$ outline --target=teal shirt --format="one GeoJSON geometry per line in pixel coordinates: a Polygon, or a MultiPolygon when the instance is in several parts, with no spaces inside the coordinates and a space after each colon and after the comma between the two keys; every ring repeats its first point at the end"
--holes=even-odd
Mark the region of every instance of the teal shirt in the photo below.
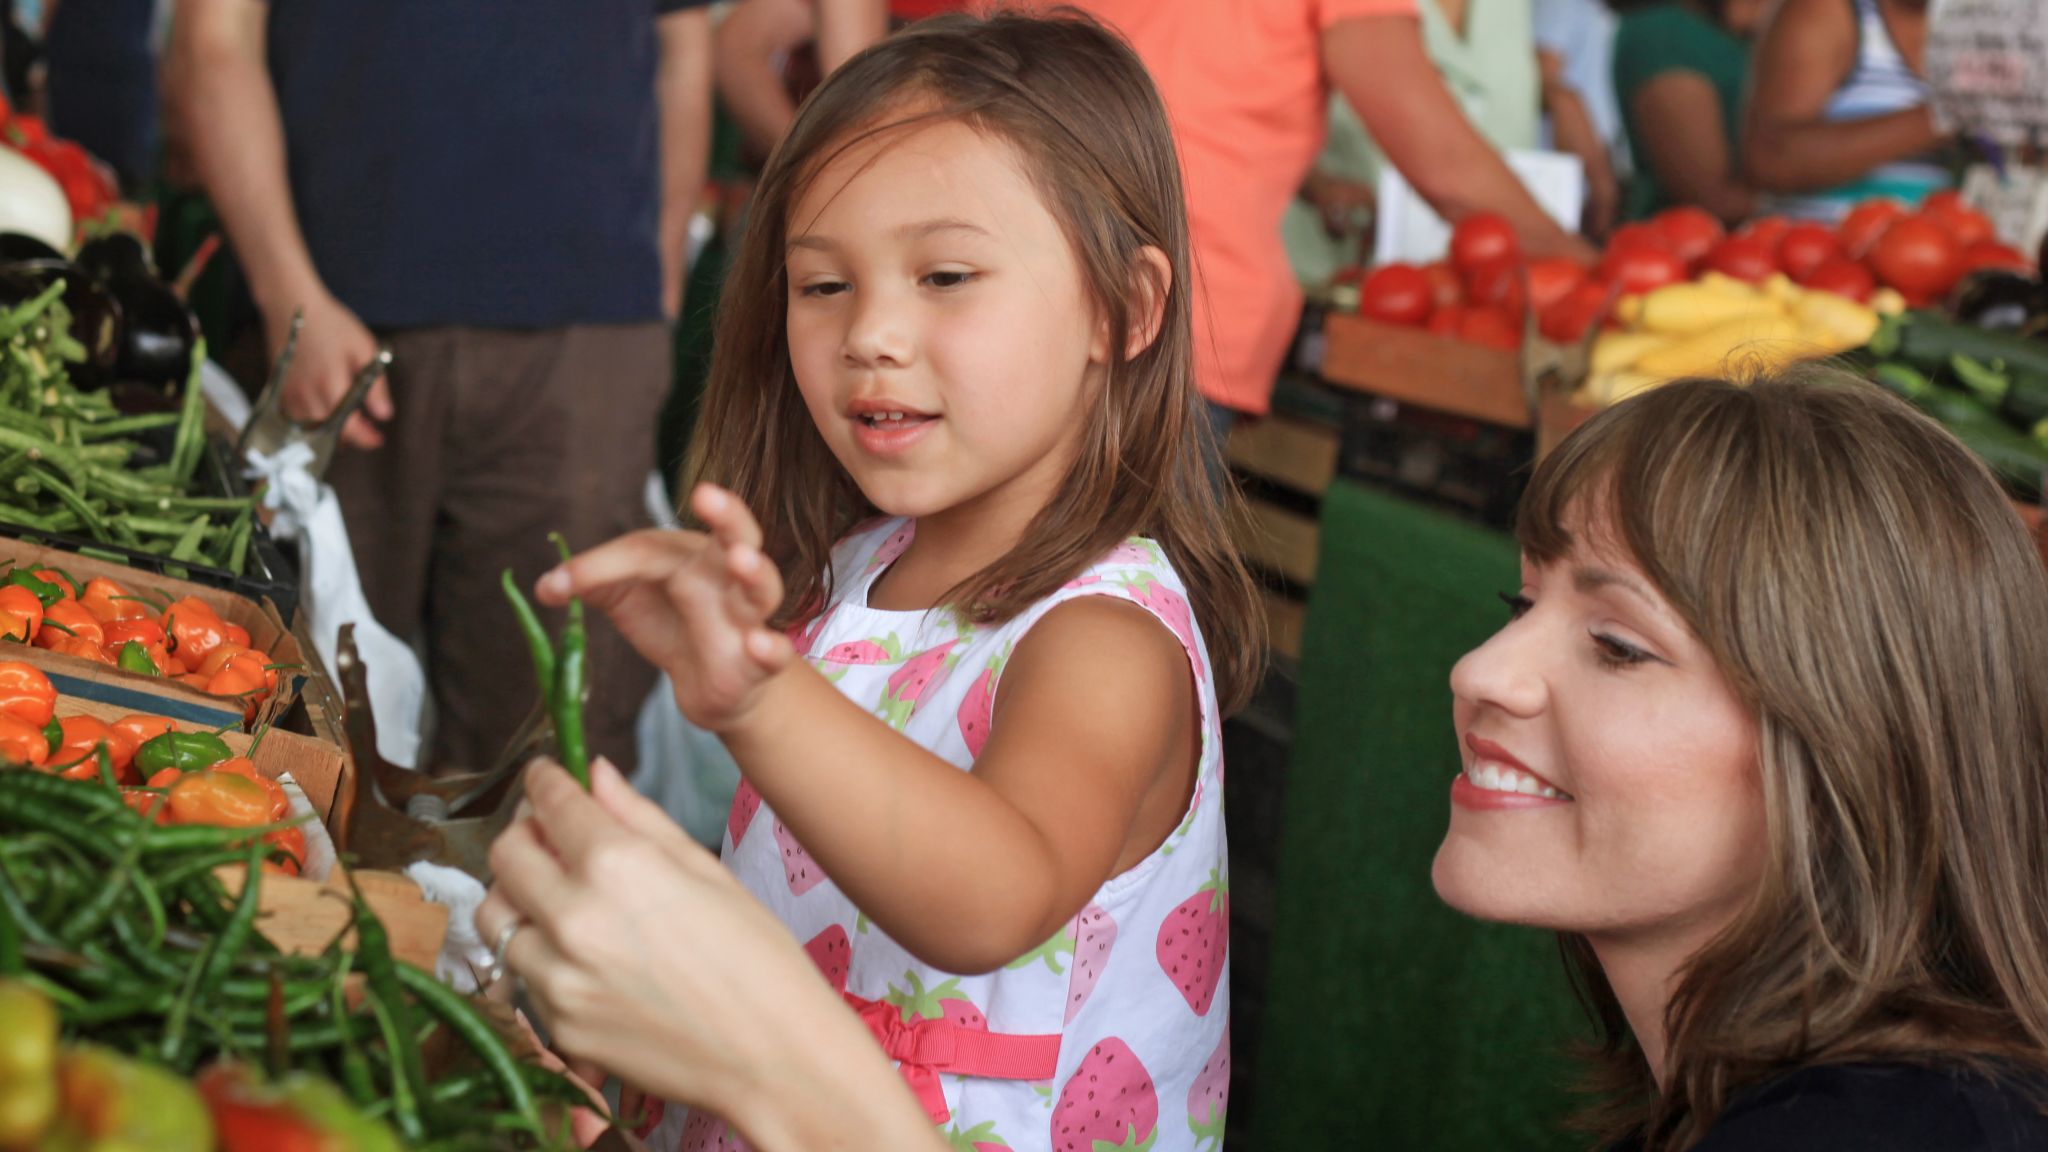
{"type": "Polygon", "coordinates": [[[1696,72],[1713,84],[1721,107],[1724,134],[1731,157],[1736,153],[1749,60],[1748,46],[1708,17],[1681,3],[1663,3],[1629,12],[1621,18],[1614,46],[1614,87],[1637,170],[1628,193],[1629,216],[1639,218],[1670,206],[1650,167],[1644,133],[1637,121],[1634,105],[1636,94],[1655,78],[1673,71],[1696,72]]]}

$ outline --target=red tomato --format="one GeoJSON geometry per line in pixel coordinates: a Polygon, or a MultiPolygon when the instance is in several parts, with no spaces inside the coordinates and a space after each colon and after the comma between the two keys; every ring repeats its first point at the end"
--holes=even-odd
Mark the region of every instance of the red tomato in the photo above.
{"type": "Polygon", "coordinates": [[[1763,242],[1768,250],[1775,251],[1776,244],[1791,227],[1792,222],[1782,217],[1762,217],[1748,223],[1736,232],[1736,236],[1755,238],[1763,242]]]}
{"type": "Polygon", "coordinates": [[[1964,268],[1961,250],[1949,233],[1937,223],[1920,216],[1909,216],[1896,221],[1870,250],[1867,262],[1880,281],[1915,299],[1928,299],[1945,294],[1962,275],[1964,268]]]}
{"type": "Polygon", "coordinates": [[[1433,305],[1431,283],[1421,269],[1409,264],[1395,263],[1376,268],[1362,281],[1359,314],[1380,322],[1417,327],[1427,320],[1433,305]]]}
{"type": "Polygon", "coordinates": [[[1802,223],[1790,227],[1779,240],[1775,249],[1777,264],[1796,283],[1804,284],[1808,276],[1823,263],[1842,255],[1836,237],[1832,231],[1818,224],[1802,223]]]}
{"type": "Polygon", "coordinates": [[[2002,269],[2024,274],[2034,271],[2031,263],[2018,249],[1994,240],[1987,240],[1967,245],[1962,258],[1967,271],[1989,268],[2002,269]]]}
{"type": "Polygon", "coordinates": [[[1778,270],[1772,257],[1772,248],[1760,236],[1739,234],[1723,241],[1707,256],[1704,268],[1752,283],[1761,283],[1778,270]]]}
{"type": "Polygon", "coordinates": [[[1452,304],[1437,309],[1432,315],[1426,327],[1430,333],[1454,338],[1458,336],[1464,317],[1469,310],[1464,304],[1452,304]]]}
{"type": "Polygon", "coordinates": [[[1475,268],[1490,261],[1519,255],[1519,243],[1512,226],[1505,218],[1493,213],[1480,212],[1469,215],[1458,221],[1454,228],[1450,245],[1450,262],[1462,276],[1469,276],[1475,268]]]}
{"type": "Polygon", "coordinates": [[[1725,235],[1725,229],[1717,217],[1695,206],[1688,205],[1671,208],[1659,214],[1652,222],[1672,249],[1690,265],[1697,265],[1725,235]]]}
{"type": "Polygon", "coordinates": [[[1604,252],[1611,253],[1626,249],[1648,248],[1654,250],[1673,250],[1673,246],[1664,232],[1652,223],[1638,222],[1620,226],[1609,236],[1604,252]]]}
{"type": "Polygon", "coordinates": [[[1422,270],[1431,284],[1433,308],[1439,309],[1464,303],[1463,284],[1454,268],[1446,261],[1439,261],[1424,266],[1422,270]]]}
{"type": "Polygon", "coordinates": [[[1851,258],[1862,259],[1883,233],[1897,220],[1906,215],[1905,209],[1897,201],[1882,198],[1865,201],[1854,206],[1837,225],[1837,235],[1840,247],[1851,258]]]}
{"type": "Polygon", "coordinates": [[[1573,260],[1562,258],[1549,258],[1532,261],[1526,268],[1528,302],[1540,315],[1567,296],[1587,278],[1588,270],[1573,260]]]}
{"type": "Polygon", "coordinates": [[[1638,294],[1687,280],[1687,262],[1668,247],[1653,248],[1639,244],[1634,246],[1610,248],[1601,263],[1598,273],[1603,280],[1620,284],[1624,294],[1638,294]]]}
{"type": "Polygon", "coordinates": [[[1525,310],[1526,296],[1523,283],[1522,265],[1517,258],[1511,256],[1488,261],[1470,270],[1466,278],[1469,301],[1476,306],[1500,309],[1512,317],[1519,317],[1525,310]]]}
{"type": "Polygon", "coordinates": [[[1468,343],[1511,351],[1519,351],[1522,341],[1521,326],[1501,308],[1477,307],[1466,310],[1459,324],[1458,338],[1468,343]]]}
{"type": "Polygon", "coordinates": [[[1575,286],[1561,299],[1540,313],[1539,329],[1545,338],[1560,343],[1572,343],[1580,340],[1603,318],[1610,286],[1597,280],[1587,279],[1575,286]]]}
{"type": "Polygon", "coordinates": [[[1821,263],[1802,281],[1803,285],[1812,290],[1828,292],[1862,302],[1868,300],[1876,286],[1875,276],[1861,264],[1841,256],[1836,256],[1821,263]]]}
{"type": "Polygon", "coordinates": [[[1964,205],[1941,210],[1923,209],[1921,215],[1932,220],[1946,230],[1959,246],[1966,248],[1981,243],[1996,242],[1996,231],[1988,216],[1977,210],[1964,205]]]}

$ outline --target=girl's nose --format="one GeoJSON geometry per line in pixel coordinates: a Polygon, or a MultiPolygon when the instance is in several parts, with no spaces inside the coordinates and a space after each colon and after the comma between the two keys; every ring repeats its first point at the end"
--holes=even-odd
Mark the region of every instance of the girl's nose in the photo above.
{"type": "Polygon", "coordinates": [[[1458,702],[1471,707],[1490,706],[1519,717],[1535,716],[1543,710],[1547,693],[1540,656],[1548,647],[1540,637],[1536,620],[1526,617],[1509,623],[1488,640],[1462,657],[1453,667],[1449,683],[1458,702]]]}
{"type": "Polygon", "coordinates": [[[905,367],[914,357],[914,327],[909,308],[901,301],[892,301],[886,293],[871,292],[858,300],[851,316],[844,340],[842,355],[848,365],[856,368],[905,367]]]}

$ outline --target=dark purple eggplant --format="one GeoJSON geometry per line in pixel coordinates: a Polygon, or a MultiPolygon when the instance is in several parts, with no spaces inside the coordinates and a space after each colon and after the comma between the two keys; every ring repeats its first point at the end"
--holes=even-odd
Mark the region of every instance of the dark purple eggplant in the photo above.
{"type": "Polygon", "coordinates": [[[76,262],[96,278],[108,283],[139,279],[156,279],[156,272],[150,254],[138,237],[129,232],[113,232],[85,242],[79,249],[76,262]]]}
{"type": "Polygon", "coordinates": [[[22,233],[0,232],[0,264],[9,264],[27,261],[63,260],[63,254],[40,239],[22,233]]]}
{"type": "Polygon", "coordinates": [[[1993,331],[2017,331],[2035,318],[2048,313],[2048,288],[2034,278],[2007,270],[1985,269],[1970,274],[1957,286],[1950,299],[1951,311],[1956,318],[1967,324],[1993,331]]]}
{"type": "Polygon", "coordinates": [[[0,265],[0,307],[11,307],[39,294],[60,278],[66,284],[61,300],[70,317],[70,334],[86,351],[86,361],[69,366],[73,381],[87,387],[103,384],[112,377],[118,357],[118,344],[123,328],[123,308],[111,291],[74,265],[61,260],[36,260],[0,265]]]}
{"type": "Polygon", "coordinates": [[[190,373],[190,358],[199,336],[195,318],[182,300],[163,284],[152,278],[118,280],[108,287],[120,305],[123,321],[120,332],[115,374],[119,379],[156,384],[174,384],[185,380],[190,373]]]}

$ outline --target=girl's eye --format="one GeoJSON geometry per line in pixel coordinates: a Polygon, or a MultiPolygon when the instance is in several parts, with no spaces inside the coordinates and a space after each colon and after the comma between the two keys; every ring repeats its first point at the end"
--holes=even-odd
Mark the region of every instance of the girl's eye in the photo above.
{"type": "Polygon", "coordinates": [[[1527,596],[1517,593],[1502,592],[1498,594],[1502,602],[1508,607],[1510,614],[1510,620],[1518,620],[1533,608],[1533,601],[1527,596]]]}
{"type": "Polygon", "coordinates": [[[837,295],[850,287],[845,282],[828,281],[803,285],[799,290],[800,295],[806,297],[824,297],[837,295]]]}
{"type": "Polygon", "coordinates": [[[1596,647],[1598,658],[1602,665],[1611,668],[1628,668],[1654,659],[1649,653],[1610,636],[1596,632],[1591,634],[1596,647]]]}
{"type": "Polygon", "coordinates": [[[959,287],[975,279],[974,273],[958,271],[938,271],[927,274],[923,279],[925,283],[934,288],[941,289],[949,289],[959,287]]]}

